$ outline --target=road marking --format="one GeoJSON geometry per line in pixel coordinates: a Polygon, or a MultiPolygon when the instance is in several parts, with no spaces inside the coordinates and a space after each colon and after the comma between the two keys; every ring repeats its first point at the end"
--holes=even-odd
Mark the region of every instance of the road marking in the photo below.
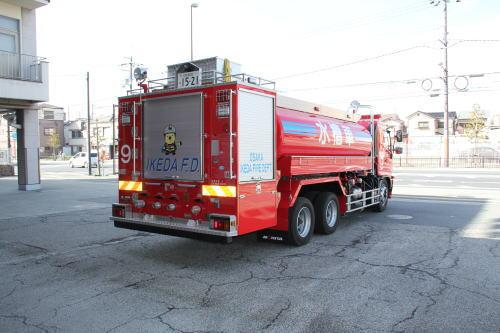
{"type": "Polygon", "coordinates": [[[413,216],[407,215],[402,215],[394,214],[392,215],[387,215],[388,218],[398,220],[408,220],[413,219],[413,216]]]}

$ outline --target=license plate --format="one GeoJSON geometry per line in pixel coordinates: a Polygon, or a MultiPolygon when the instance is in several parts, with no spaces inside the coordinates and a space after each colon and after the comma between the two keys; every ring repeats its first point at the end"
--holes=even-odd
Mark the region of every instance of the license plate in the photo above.
{"type": "Polygon", "coordinates": [[[193,87],[201,85],[201,72],[199,71],[195,71],[193,72],[179,73],[178,76],[177,84],[178,88],[184,88],[193,87]]]}

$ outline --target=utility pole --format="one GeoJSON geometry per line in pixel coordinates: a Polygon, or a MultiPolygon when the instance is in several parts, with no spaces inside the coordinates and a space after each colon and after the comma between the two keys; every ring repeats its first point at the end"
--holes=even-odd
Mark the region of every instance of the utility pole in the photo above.
{"type": "Polygon", "coordinates": [[[90,95],[89,86],[90,88],[89,79],[89,73],[88,71],[86,76],[87,84],[87,130],[88,134],[87,137],[88,148],[87,152],[88,160],[88,174],[91,175],[91,170],[92,166],[91,161],[91,142],[90,138],[91,134],[91,126],[90,121],[91,123],[90,108],[90,95]]]}
{"type": "Polygon", "coordinates": [[[115,163],[116,153],[116,140],[115,127],[115,123],[116,109],[117,105],[113,104],[113,108],[112,125],[112,143],[113,147],[112,162],[113,168],[112,173],[113,175],[116,174],[116,167],[115,163]]]}
{"type": "Polygon", "coordinates": [[[134,63],[133,58],[131,55],[130,57],[126,57],[127,60],[128,58],[128,62],[121,64],[121,66],[128,66],[129,74],[129,89],[130,91],[133,90],[133,74],[134,66],[136,66],[139,64],[134,63]]]}
{"type": "Polygon", "coordinates": [[[449,86],[448,81],[449,81],[448,58],[448,19],[447,4],[448,0],[444,0],[444,34],[443,38],[444,54],[444,65],[443,67],[444,71],[443,75],[444,85],[444,145],[444,167],[449,168],[449,86]]]}
{"type": "Polygon", "coordinates": [[[10,125],[8,121],[7,122],[7,148],[8,146],[7,155],[7,164],[10,165],[11,163],[11,138],[10,125]]]}
{"type": "MultiPolygon", "coordinates": [[[[442,68],[443,70],[444,96],[444,113],[444,129],[443,134],[444,138],[443,157],[443,167],[449,167],[449,79],[448,56],[448,2],[451,0],[431,0],[429,3],[435,6],[439,6],[442,1],[444,8],[444,33],[442,42],[444,51],[444,56],[442,68]]],[[[456,0],[456,2],[460,2],[462,0],[456,0]]]]}
{"type": "Polygon", "coordinates": [[[96,134],[97,158],[97,163],[98,171],[98,175],[101,176],[101,170],[100,151],[100,147],[99,132],[100,128],[96,118],[95,126],[96,134]]]}
{"type": "Polygon", "coordinates": [[[193,61],[193,8],[196,8],[200,5],[197,3],[192,3],[191,6],[190,11],[191,9],[191,21],[190,19],[191,25],[191,61],[193,61]]]}

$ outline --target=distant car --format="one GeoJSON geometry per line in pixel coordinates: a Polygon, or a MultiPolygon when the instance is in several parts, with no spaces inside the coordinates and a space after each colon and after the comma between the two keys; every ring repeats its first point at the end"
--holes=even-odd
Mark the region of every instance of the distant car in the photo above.
{"type": "MultiPolygon", "coordinates": [[[[88,166],[88,156],[86,152],[80,152],[70,158],[69,162],[69,166],[72,168],[79,167],[87,168],[88,166]]],[[[90,155],[92,167],[97,167],[97,165],[98,157],[97,152],[91,152],[90,155]]]]}

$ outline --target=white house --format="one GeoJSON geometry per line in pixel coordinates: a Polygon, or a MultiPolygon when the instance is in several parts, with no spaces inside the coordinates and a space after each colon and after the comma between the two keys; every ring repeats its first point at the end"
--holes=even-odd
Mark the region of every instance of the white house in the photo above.
{"type": "MultiPolygon", "coordinates": [[[[408,137],[434,136],[443,135],[444,133],[444,112],[427,112],[417,111],[407,116],[407,127],[408,137]]],[[[454,135],[456,130],[457,122],[457,117],[456,112],[449,112],[449,134],[454,135]]]]}
{"type": "Polygon", "coordinates": [[[77,119],[65,122],[64,127],[64,142],[63,151],[64,155],[68,156],[72,156],[79,152],[87,151],[87,120],[83,118],[79,118],[77,119]]]}

